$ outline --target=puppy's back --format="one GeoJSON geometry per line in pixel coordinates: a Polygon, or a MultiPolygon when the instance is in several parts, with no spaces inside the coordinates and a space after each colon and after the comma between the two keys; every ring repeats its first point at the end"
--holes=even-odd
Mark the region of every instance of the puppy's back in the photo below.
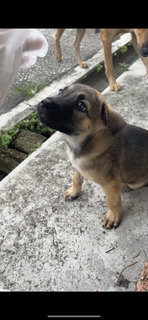
{"type": "Polygon", "coordinates": [[[141,181],[147,180],[148,183],[148,130],[146,130],[142,128],[127,124],[124,128],[115,135],[114,140],[114,152],[117,152],[118,158],[118,162],[122,178],[125,183],[130,183],[132,184],[137,183],[141,181]]]}

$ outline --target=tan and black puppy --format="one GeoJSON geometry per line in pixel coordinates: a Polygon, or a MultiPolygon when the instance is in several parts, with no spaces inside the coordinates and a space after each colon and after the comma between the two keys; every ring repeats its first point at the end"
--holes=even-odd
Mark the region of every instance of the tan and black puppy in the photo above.
{"type": "Polygon", "coordinates": [[[72,181],[72,187],[66,191],[65,198],[73,199],[78,196],[82,186],[83,176],[102,186],[106,196],[106,201],[109,209],[104,217],[103,226],[107,228],[117,227],[120,221],[121,203],[121,191],[124,186],[133,189],[143,186],[148,183],[148,131],[132,125],[127,124],[123,118],[108,105],[102,95],[94,89],[88,86],[80,84],[75,84],[61,90],[57,96],[45,98],[38,106],[39,119],[46,125],[65,134],[69,157],[72,165],[75,169],[74,175],[72,181]]]}

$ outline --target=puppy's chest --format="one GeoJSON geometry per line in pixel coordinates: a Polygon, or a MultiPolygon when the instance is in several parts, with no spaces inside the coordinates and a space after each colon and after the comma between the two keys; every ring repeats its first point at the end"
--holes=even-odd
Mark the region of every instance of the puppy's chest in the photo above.
{"type": "Polygon", "coordinates": [[[82,176],[94,181],[97,180],[92,176],[95,176],[95,171],[93,167],[93,160],[91,160],[84,156],[76,157],[74,153],[68,148],[68,153],[69,159],[74,169],[75,168],[82,176]]]}
{"type": "Polygon", "coordinates": [[[74,154],[72,152],[68,151],[68,153],[69,159],[73,167],[82,174],[83,170],[84,163],[81,158],[81,157],[76,158],[74,154]]]}

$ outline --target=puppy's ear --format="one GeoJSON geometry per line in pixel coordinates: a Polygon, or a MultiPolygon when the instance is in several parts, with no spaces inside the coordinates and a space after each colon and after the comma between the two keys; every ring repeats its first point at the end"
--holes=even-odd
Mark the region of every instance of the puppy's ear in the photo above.
{"type": "Polygon", "coordinates": [[[119,131],[126,125],[126,121],[114,110],[113,109],[105,100],[99,92],[97,92],[97,96],[99,97],[99,104],[97,99],[97,105],[99,105],[99,115],[102,120],[109,130],[113,135],[117,133],[119,131]]]}
{"type": "Polygon", "coordinates": [[[107,108],[105,102],[103,102],[101,108],[101,118],[106,126],[108,125],[108,117],[107,108]]]}
{"type": "Polygon", "coordinates": [[[113,135],[115,134],[123,128],[126,124],[125,120],[114,110],[107,104],[103,102],[101,112],[102,121],[103,120],[105,124],[113,135]]]}
{"type": "Polygon", "coordinates": [[[124,119],[114,110],[107,104],[104,102],[103,101],[101,108],[101,118],[106,126],[107,126],[110,131],[113,135],[115,134],[123,128],[123,125],[124,127],[126,123],[124,119]]]}

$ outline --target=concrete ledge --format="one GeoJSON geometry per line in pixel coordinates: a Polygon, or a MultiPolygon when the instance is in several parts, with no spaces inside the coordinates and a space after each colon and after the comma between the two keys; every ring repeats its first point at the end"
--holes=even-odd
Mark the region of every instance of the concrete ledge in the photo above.
{"type": "MultiPolygon", "coordinates": [[[[73,171],[65,151],[65,144],[62,134],[56,133],[47,140],[41,147],[23,162],[0,183],[0,206],[1,210],[0,221],[1,264],[0,269],[0,282],[3,288],[13,291],[97,291],[133,291],[147,257],[141,253],[143,249],[148,256],[148,228],[147,211],[148,205],[148,187],[122,194],[122,202],[123,208],[121,225],[115,230],[103,230],[101,221],[106,210],[105,196],[100,186],[86,180],[84,182],[82,194],[77,200],[70,202],[64,200],[63,193],[70,186],[73,171]],[[118,278],[122,271],[122,279],[118,278]]],[[[117,79],[121,85],[121,92],[112,92],[108,89],[102,92],[108,102],[125,117],[128,122],[147,128],[148,118],[148,84],[146,80],[145,69],[142,63],[139,59],[131,68],[117,79]]]]}

